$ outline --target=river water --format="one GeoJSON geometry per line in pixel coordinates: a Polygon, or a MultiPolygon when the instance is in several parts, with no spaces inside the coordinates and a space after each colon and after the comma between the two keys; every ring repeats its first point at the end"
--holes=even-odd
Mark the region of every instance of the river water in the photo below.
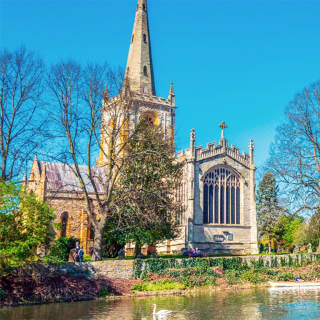
{"type": "Polygon", "coordinates": [[[173,314],[168,319],[200,320],[223,319],[249,320],[264,319],[286,319],[290,320],[301,319],[320,319],[320,290],[278,289],[260,289],[256,290],[240,290],[236,291],[226,290],[222,292],[202,293],[191,296],[156,297],[148,298],[129,298],[112,301],[101,300],[85,302],[53,304],[36,306],[25,306],[10,308],[0,308],[0,320],[117,320],[126,319],[130,320],[151,319],[157,319],[152,316],[152,305],[157,303],[157,308],[172,310],[173,314]]]}

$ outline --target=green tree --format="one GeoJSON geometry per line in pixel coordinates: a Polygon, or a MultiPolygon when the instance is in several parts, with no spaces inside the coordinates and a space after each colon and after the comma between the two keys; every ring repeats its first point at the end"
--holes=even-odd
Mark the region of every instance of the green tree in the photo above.
{"type": "Polygon", "coordinates": [[[0,181],[0,255],[1,267],[4,268],[10,265],[21,265],[27,262],[37,261],[39,253],[39,249],[48,246],[52,237],[51,224],[54,218],[53,209],[49,207],[47,203],[38,201],[35,195],[27,193],[22,190],[15,183],[0,181]]]}
{"type": "Polygon", "coordinates": [[[308,239],[309,227],[308,223],[304,222],[306,223],[302,223],[300,227],[298,228],[294,234],[294,244],[297,246],[302,246],[307,244],[308,243],[308,239]]]}
{"type": "Polygon", "coordinates": [[[257,194],[257,215],[258,229],[260,238],[262,237],[266,237],[269,243],[269,252],[271,252],[271,245],[272,239],[274,239],[276,235],[276,227],[277,221],[282,211],[278,204],[278,188],[274,177],[270,171],[267,171],[259,184],[257,194]]]}
{"type": "Polygon", "coordinates": [[[312,245],[313,249],[317,249],[315,248],[319,245],[320,237],[320,207],[313,215],[310,220],[308,231],[308,243],[309,241],[312,245]]]}
{"type": "Polygon", "coordinates": [[[172,151],[172,146],[171,141],[165,138],[163,133],[159,127],[151,125],[145,122],[140,122],[137,127],[134,135],[129,141],[126,150],[127,155],[125,167],[126,169],[122,172],[114,193],[114,203],[115,213],[118,217],[117,224],[117,228],[125,237],[125,242],[135,242],[136,246],[136,256],[140,253],[142,245],[146,244],[153,245],[164,240],[175,238],[178,234],[177,216],[181,209],[181,204],[177,202],[173,195],[176,187],[180,183],[181,173],[181,164],[177,163],[175,159],[175,155],[172,151]]]}
{"type": "Polygon", "coordinates": [[[301,226],[303,223],[304,219],[301,217],[295,214],[281,214],[276,223],[274,228],[275,234],[276,239],[279,244],[286,249],[289,249],[294,243],[294,236],[296,232],[301,226]]]}
{"type": "Polygon", "coordinates": [[[125,247],[127,237],[126,230],[122,230],[118,228],[119,217],[115,214],[114,215],[110,215],[110,216],[107,220],[106,225],[104,231],[103,241],[102,254],[103,257],[111,258],[115,258],[118,256],[118,252],[125,247]]]}

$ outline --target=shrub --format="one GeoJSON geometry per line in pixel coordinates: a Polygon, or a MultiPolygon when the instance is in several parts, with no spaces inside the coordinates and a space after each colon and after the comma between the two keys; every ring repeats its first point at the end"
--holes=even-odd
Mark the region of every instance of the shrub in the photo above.
{"type": "Polygon", "coordinates": [[[278,265],[278,261],[277,257],[271,257],[271,267],[277,267],[278,265]]]}
{"type": "Polygon", "coordinates": [[[258,284],[256,283],[267,281],[267,279],[262,272],[258,271],[259,272],[255,272],[254,270],[248,270],[239,275],[241,279],[241,280],[249,282],[254,284],[258,284]]]}
{"type": "Polygon", "coordinates": [[[227,270],[225,273],[225,275],[228,281],[228,284],[231,285],[237,284],[242,282],[239,276],[240,274],[240,272],[236,270],[227,270]]]}
{"type": "Polygon", "coordinates": [[[216,276],[212,276],[212,275],[207,274],[205,275],[194,275],[183,277],[181,279],[183,284],[187,287],[193,287],[204,286],[215,285],[216,283],[216,276]]]}
{"type": "Polygon", "coordinates": [[[285,257],[280,257],[280,263],[282,267],[283,267],[287,265],[287,261],[285,257]]]}
{"type": "Polygon", "coordinates": [[[60,264],[65,262],[65,260],[63,260],[58,257],[50,255],[46,255],[48,256],[45,256],[42,260],[43,263],[53,264],[57,264],[61,263],[60,264]]]}
{"type": "Polygon", "coordinates": [[[108,287],[104,286],[103,288],[98,294],[99,297],[105,297],[109,295],[109,291],[108,287]]]}
{"type": "Polygon", "coordinates": [[[263,268],[264,266],[264,261],[262,257],[258,257],[260,258],[256,261],[257,260],[252,260],[251,263],[252,267],[255,268],[263,268]]]}
{"type": "Polygon", "coordinates": [[[62,261],[68,261],[70,250],[74,248],[75,244],[78,240],[77,239],[72,237],[71,238],[63,237],[62,237],[55,241],[55,242],[51,249],[49,260],[51,256],[52,260],[53,259],[55,258],[62,261]]]}
{"type": "Polygon", "coordinates": [[[90,255],[86,254],[84,254],[83,257],[83,262],[91,262],[92,260],[90,255]]]}
{"type": "Polygon", "coordinates": [[[7,292],[3,289],[0,288],[0,301],[3,301],[7,296],[7,292]]]}
{"type": "Polygon", "coordinates": [[[278,281],[287,281],[294,280],[295,277],[293,273],[291,272],[280,272],[276,275],[275,279],[278,281]]]}
{"type": "Polygon", "coordinates": [[[180,283],[181,282],[187,287],[191,287],[209,285],[215,285],[216,283],[217,274],[208,266],[202,265],[192,268],[187,268],[180,270],[175,270],[173,269],[167,270],[163,273],[169,276],[178,279],[180,283]]]}

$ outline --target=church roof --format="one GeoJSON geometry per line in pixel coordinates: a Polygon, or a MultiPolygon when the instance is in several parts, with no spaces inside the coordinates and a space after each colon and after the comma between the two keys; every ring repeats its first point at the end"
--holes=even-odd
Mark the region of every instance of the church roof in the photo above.
{"type": "MultiPolygon", "coordinates": [[[[75,173],[75,166],[69,164],[40,161],[39,162],[41,171],[45,169],[46,178],[47,186],[47,190],[51,191],[68,192],[81,192],[80,182],[75,173]]],[[[99,193],[103,193],[104,191],[103,185],[106,176],[105,171],[103,167],[96,166],[91,168],[91,172],[96,186],[99,193]]],[[[79,169],[85,185],[89,193],[94,193],[94,190],[88,174],[88,166],[82,165],[78,167],[79,169]]]]}

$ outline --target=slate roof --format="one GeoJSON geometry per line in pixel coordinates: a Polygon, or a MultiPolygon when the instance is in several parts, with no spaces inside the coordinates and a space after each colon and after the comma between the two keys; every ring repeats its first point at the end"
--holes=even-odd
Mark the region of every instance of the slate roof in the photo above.
{"type": "MultiPolygon", "coordinates": [[[[82,192],[80,185],[79,180],[75,174],[75,169],[74,165],[59,163],[39,161],[39,166],[41,173],[45,165],[46,173],[47,185],[47,189],[51,191],[70,192],[82,192]]],[[[104,168],[96,166],[91,168],[91,170],[94,180],[96,186],[99,193],[104,193],[103,183],[106,176],[104,168]]],[[[79,166],[80,172],[89,193],[93,193],[94,191],[93,187],[90,181],[88,174],[88,167],[83,165],[79,166]]]]}

